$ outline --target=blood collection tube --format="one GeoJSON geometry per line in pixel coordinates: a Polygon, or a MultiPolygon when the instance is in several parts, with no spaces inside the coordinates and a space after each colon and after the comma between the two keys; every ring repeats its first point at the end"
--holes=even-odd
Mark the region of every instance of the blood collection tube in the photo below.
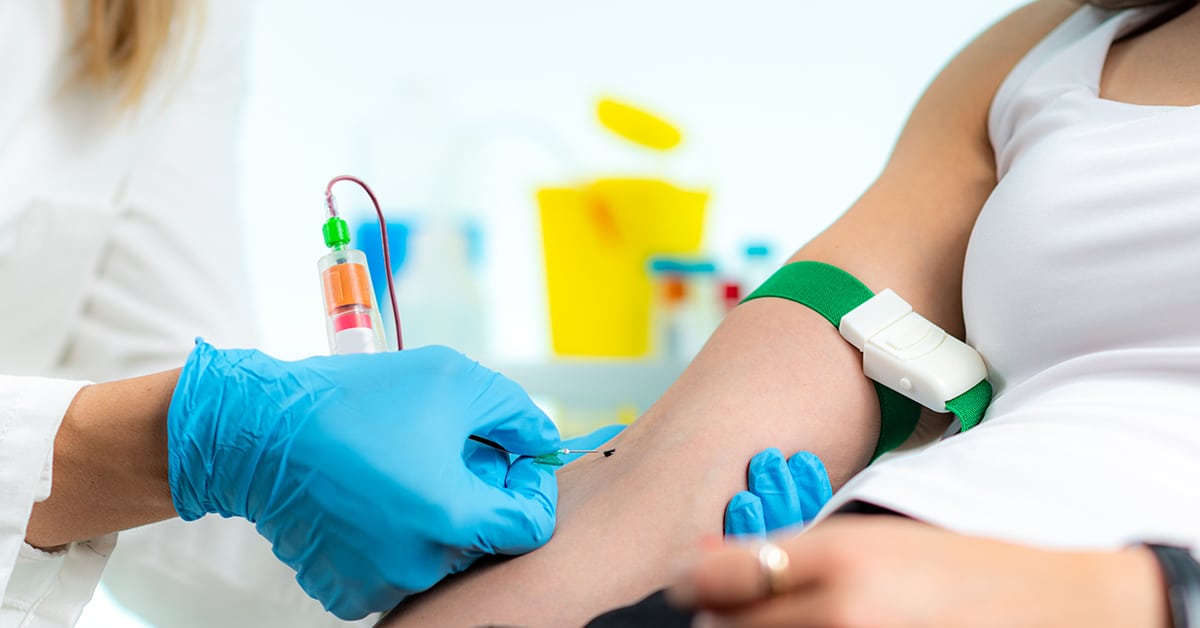
{"type": "Polygon", "coordinates": [[[340,217],[330,217],[322,228],[325,242],[331,251],[319,260],[318,267],[323,290],[327,332],[331,354],[372,353],[386,351],[386,341],[364,253],[348,247],[350,240],[348,225],[340,217]]]}

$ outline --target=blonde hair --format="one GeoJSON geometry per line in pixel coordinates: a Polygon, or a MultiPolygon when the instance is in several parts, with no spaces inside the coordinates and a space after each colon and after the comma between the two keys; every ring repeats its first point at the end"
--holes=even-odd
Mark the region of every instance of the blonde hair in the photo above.
{"type": "Polygon", "coordinates": [[[193,0],[86,0],[83,13],[68,11],[72,22],[69,26],[76,35],[73,44],[73,51],[78,61],[74,82],[112,91],[117,94],[123,106],[135,106],[143,96],[168,47],[173,28],[178,28],[193,0]]]}

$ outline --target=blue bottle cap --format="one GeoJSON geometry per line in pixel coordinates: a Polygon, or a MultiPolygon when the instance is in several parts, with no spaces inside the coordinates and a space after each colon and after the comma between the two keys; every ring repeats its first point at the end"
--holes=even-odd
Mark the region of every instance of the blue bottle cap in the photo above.
{"type": "Polygon", "coordinates": [[[745,255],[748,257],[768,257],[770,254],[770,246],[765,243],[752,243],[745,246],[745,255]]]}

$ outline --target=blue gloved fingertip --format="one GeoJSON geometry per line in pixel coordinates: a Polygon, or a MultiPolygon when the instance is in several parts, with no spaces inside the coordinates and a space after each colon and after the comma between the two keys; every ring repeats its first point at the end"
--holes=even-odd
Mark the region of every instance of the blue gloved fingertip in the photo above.
{"type": "Polygon", "coordinates": [[[765,536],[766,528],[762,502],[756,495],[747,491],[742,491],[735,495],[730,501],[726,509],[724,524],[724,531],[726,536],[765,536]]]}

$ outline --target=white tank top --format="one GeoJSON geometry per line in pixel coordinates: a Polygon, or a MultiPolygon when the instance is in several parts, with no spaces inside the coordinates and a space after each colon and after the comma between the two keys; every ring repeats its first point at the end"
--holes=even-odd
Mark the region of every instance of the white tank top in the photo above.
{"type": "Polygon", "coordinates": [[[997,393],[983,425],[917,452],[897,455],[874,464],[845,486],[825,512],[851,499],[866,500],[957,531],[1058,547],[1114,547],[1139,538],[1200,545],[1200,107],[1140,106],[1099,98],[1099,78],[1112,41],[1154,15],[1150,9],[1115,12],[1086,7],[1075,13],[1026,56],[1008,77],[993,101],[989,123],[1000,180],[976,222],[966,255],[963,296],[968,341],[984,355],[997,393]]]}

